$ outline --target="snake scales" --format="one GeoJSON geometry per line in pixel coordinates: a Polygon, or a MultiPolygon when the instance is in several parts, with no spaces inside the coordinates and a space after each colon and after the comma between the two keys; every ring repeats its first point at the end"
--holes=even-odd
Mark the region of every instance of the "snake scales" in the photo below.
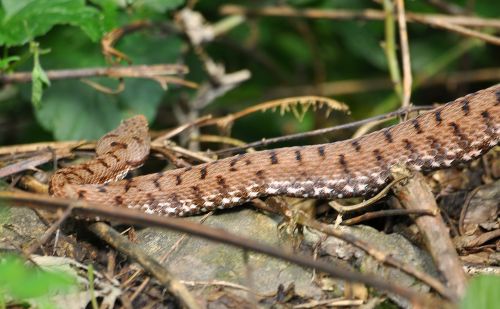
{"type": "Polygon", "coordinates": [[[280,195],[330,199],[374,194],[391,180],[390,168],[396,164],[402,164],[413,170],[433,170],[472,160],[498,144],[500,137],[500,84],[462,97],[405,122],[358,138],[327,144],[282,148],[238,155],[209,163],[126,179],[122,179],[128,171],[142,165],[148,155],[150,146],[147,121],[143,116],[136,116],[124,121],[119,127],[105,135],[98,142],[96,148],[97,157],[85,163],[61,169],[54,174],[49,183],[50,193],[55,196],[83,199],[98,203],[139,209],[147,213],[171,216],[186,216],[217,209],[228,208],[261,196],[280,195]]]}

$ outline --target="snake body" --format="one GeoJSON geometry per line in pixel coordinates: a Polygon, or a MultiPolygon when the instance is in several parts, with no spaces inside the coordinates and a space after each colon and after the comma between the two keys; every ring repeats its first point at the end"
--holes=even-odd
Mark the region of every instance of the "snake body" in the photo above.
{"type": "Polygon", "coordinates": [[[241,204],[258,197],[277,195],[329,199],[373,195],[391,181],[390,169],[396,164],[401,164],[411,169],[428,171],[448,167],[456,163],[471,161],[498,144],[500,139],[500,84],[462,97],[412,119],[358,138],[326,144],[282,148],[242,154],[208,163],[123,180],[129,170],[142,165],[148,155],[150,146],[147,121],[143,116],[136,116],[124,121],[119,127],[105,135],[98,142],[96,148],[97,157],[85,163],[61,169],[54,174],[49,183],[50,193],[55,196],[79,199],[115,206],[134,208],[152,214],[172,216],[184,216],[197,214],[218,208],[222,209],[241,204]]]}

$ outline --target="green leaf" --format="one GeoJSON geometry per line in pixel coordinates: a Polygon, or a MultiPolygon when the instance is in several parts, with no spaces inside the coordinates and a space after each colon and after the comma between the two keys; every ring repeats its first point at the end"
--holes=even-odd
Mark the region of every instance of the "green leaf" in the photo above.
{"type": "Polygon", "coordinates": [[[12,56],[1,59],[0,60],[0,70],[7,70],[9,67],[11,62],[15,62],[20,60],[21,58],[18,56],[12,56]]]}
{"type": "Polygon", "coordinates": [[[56,25],[63,24],[67,24],[79,27],[94,41],[98,40],[102,34],[100,23],[101,15],[97,9],[86,5],[84,0],[2,0],[2,7],[0,7],[0,45],[14,46],[15,45],[22,45],[38,36],[45,34],[56,25]]]}
{"type": "Polygon", "coordinates": [[[172,10],[178,7],[184,3],[184,0],[137,0],[133,2],[133,6],[136,8],[147,8],[152,10],[158,13],[164,13],[170,10],[172,10]]]}
{"type": "MultiPolygon", "coordinates": [[[[109,94],[103,93],[77,80],[62,80],[54,81],[50,88],[44,90],[43,103],[40,108],[34,110],[38,121],[45,129],[54,133],[55,138],[59,140],[78,139],[96,139],[117,125],[123,119],[135,114],[144,114],[149,120],[153,118],[165,92],[157,82],[147,79],[125,78],[125,90],[118,94],[109,94]]],[[[174,37],[156,37],[139,32],[128,35],[116,46],[119,50],[126,53],[137,64],[175,63],[179,56],[182,41],[174,37]]],[[[52,46],[52,52],[43,58],[45,67],[99,67],[104,66],[101,52],[98,46],[87,40],[79,40],[69,47],[62,38],[71,38],[76,34],[74,29],[69,28],[61,30],[53,41],[43,43],[52,46]]],[[[108,78],[91,78],[92,81],[113,89],[117,89],[118,81],[108,78]]]]}
{"type": "Polygon", "coordinates": [[[500,276],[485,275],[481,275],[472,279],[467,290],[465,298],[461,301],[460,306],[461,309],[476,309],[497,308],[500,303],[500,276]]]}
{"type": "Polygon", "coordinates": [[[101,24],[103,33],[110,31],[114,28],[119,27],[118,21],[119,11],[118,1],[114,0],[91,0],[92,3],[99,7],[102,15],[101,24]]]}
{"type": "Polygon", "coordinates": [[[42,271],[33,267],[25,265],[23,261],[15,256],[8,255],[0,258],[0,292],[17,300],[45,296],[58,290],[63,291],[67,290],[75,284],[74,278],[62,272],[50,271],[42,271]]]}
{"type": "Polygon", "coordinates": [[[41,100],[43,92],[43,85],[49,86],[50,82],[45,72],[41,66],[39,59],[40,54],[49,52],[46,50],[40,50],[38,43],[32,42],[30,45],[31,52],[33,53],[34,60],[34,64],[32,72],[32,104],[36,107],[34,108],[39,108],[41,104],[41,100]]]}
{"type": "MultiPolygon", "coordinates": [[[[78,81],[70,80],[66,81],[59,81],[44,92],[44,104],[36,112],[37,119],[44,128],[53,132],[56,139],[61,140],[86,139],[96,139],[119,124],[120,120],[139,113],[144,114],[151,119],[156,112],[156,107],[163,92],[159,85],[149,81],[142,80],[138,81],[126,80],[125,84],[126,90],[118,95],[104,94],[78,81]],[[140,97],[139,101],[132,99],[140,97]],[[133,96],[127,98],[127,94],[133,96]]],[[[113,88],[110,82],[102,78],[95,81],[113,88]]]]}

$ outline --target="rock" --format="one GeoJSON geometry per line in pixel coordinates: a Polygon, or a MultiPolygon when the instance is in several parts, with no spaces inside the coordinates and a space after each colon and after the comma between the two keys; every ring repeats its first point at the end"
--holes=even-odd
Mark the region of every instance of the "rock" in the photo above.
{"type": "MultiPolygon", "coordinates": [[[[290,263],[252,252],[248,252],[248,266],[244,259],[244,252],[240,249],[197,238],[189,237],[172,254],[164,264],[179,280],[196,281],[221,280],[244,285],[257,292],[265,294],[275,292],[280,284],[287,285],[294,281],[297,294],[316,296],[321,294],[321,290],[311,283],[312,271],[290,263]],[[248,280],[248,271],[250,271],[250,280],[248,280]]],[[[252,210],[244,209],[240,211],[230,211],[222,214],[209,217],[204,224],[211,227],[222,228],[232,233],[268,244],[285,248],[292,250],[292,241],[280,239],[277,220],[252,210]]],[[[137,239],[143,249],[150,255],[159,257],[168,252],[181,236],[178,232],[149,228],[137,232],[137,239]]],[[[198,221],[201,217],[191,217],[184,220],[198,221]]]]}

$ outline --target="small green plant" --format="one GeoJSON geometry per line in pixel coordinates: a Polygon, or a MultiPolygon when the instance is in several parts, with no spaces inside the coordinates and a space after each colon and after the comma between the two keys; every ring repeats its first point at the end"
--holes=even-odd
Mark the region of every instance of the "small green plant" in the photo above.
{"type": "Polygon", "coordinates": [[[500,301],[500,276],[485,275],[481,275],[472,279],[469,286],[465,297],[462,301],[460,305],[461,309],[490,309],[498,308],[500,301]]]}
{"type": "Polygon", "coordinates": [[[0,309],[5,308],[7,304],[28,304],[30,299],[38,304],[40,308],[56,308],[51,303],[50,296],[66,292],[76,285],[75,279],[65,273],[52,271],[45,271],[26,263],[18,257],[11,255],[0,256],[0,309]]]}

